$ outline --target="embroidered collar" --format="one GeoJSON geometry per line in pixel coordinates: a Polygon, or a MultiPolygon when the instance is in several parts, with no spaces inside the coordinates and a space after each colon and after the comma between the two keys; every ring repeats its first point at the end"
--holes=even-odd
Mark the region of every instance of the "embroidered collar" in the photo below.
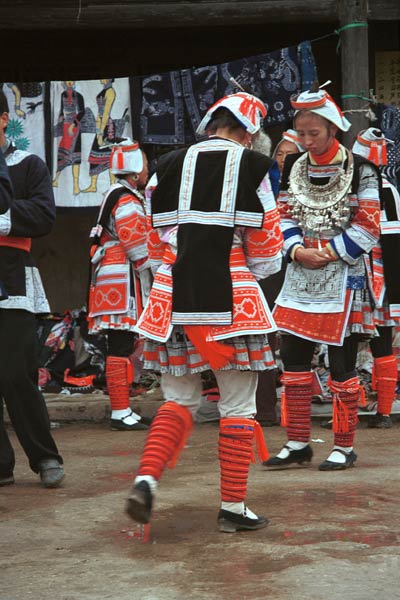
{"type": "Polygon", "coordinates": [[[213,139],[218,140],[231,142],[237,145],[242,146],[242,144],[236,140],[234,140],[230,138],[225,138],[220,136],[214,135],[210,135],[208,139],[213,139]]]}

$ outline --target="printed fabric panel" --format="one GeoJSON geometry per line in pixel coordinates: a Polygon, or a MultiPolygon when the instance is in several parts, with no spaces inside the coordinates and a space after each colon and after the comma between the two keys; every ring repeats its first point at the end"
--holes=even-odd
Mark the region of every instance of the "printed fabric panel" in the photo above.
{"type": "Polygon", "coordinates": [[[66,207],[99,206],[105,193],[112,183],[109,168],[111,149],[117,138],[132,137],[129,78],[82,81],[52,82],[50,92],[52,119],[53,153],[53,167],[52,178],[56,205],[66,207]]]}

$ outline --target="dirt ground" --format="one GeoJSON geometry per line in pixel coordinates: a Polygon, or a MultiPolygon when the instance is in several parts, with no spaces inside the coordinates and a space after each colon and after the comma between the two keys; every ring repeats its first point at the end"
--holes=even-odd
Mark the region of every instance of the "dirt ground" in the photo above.
{"type": "MultiPolygon", "coordinates": [[[[218,427],[211,423],[197,426],[175,469],[166,471],[159,489],[148,543],[140,537],[143,532],[124,513],[124,504],[145,438],[146,432],[112,432],[105,424],[67,425],[53,431],[65,459],[67,475],[63,487],[53,490],[41,489],[13,435],[12,439],[17,452],[16,485],[0,488],[0,600],[188,600],[355,600],[400,599],[400,527],[399,422],[390,430],[369,430],[361,423],[357,432],[357,467],[346,471],[333,473],[318,472],[317,466],[329,453],[332,433],[314,424],[313,439],[324,440],[313,444],[315,454],[312,466],[269,472],[259,464],[251,466],[248,503],[253,510],[270,518],[270,525],[264,530],[231,534],[219,533],[216,521],[219,504],[219,468],[217,458],[218,427]]],[[[264,429],[271,453],[278,450],[284,440],[284,431],[279,428],[264,429]]]]}

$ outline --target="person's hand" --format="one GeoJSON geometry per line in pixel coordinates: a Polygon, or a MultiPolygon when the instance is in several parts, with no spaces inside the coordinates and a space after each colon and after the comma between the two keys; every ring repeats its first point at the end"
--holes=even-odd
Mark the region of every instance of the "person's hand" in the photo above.
{"type": "Polygon", "coordinates": [[[323,267],[327,264],[333,260],[333,258],[328,251],[323,249],[319,250],[314,248],[303,248],[299,247],[295,253],[295,261],[302,263],[303,266],[309,269],[317,269],[323,267]]]}

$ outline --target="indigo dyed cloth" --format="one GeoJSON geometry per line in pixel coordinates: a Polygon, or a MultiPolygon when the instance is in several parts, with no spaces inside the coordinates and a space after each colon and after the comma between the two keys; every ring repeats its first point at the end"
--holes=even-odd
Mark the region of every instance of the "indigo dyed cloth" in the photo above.
{"type": "Polygon", "coordinates": [[[388,165],[382,169],[388,180],[400,191],[400,108],[394,105],[378,104],[372,108],[377,115],[377,121],[373,123],[378,128],[382,130],[386,138],[391,140],[395,143],[387,143],[387,149],[388,165]]]}
{"type": "Polygon", "coordinates": [[[239,59],[216,65],[173,71],[139,78],[140,82],[140,138],[143,143],[169,145],[191,144],[196,140],[195,131],[206,110],[220,97],[239,91],[230,80],[231,76],[252,93],[264,101],[268,108],[268,114],[264,122],[264,128],[291,121],[294,112],[290,103],[290,96],[310,87],[317,76],[317,72],[310,42],[306,41],[298,45],[263,54],[239,59]]]}

